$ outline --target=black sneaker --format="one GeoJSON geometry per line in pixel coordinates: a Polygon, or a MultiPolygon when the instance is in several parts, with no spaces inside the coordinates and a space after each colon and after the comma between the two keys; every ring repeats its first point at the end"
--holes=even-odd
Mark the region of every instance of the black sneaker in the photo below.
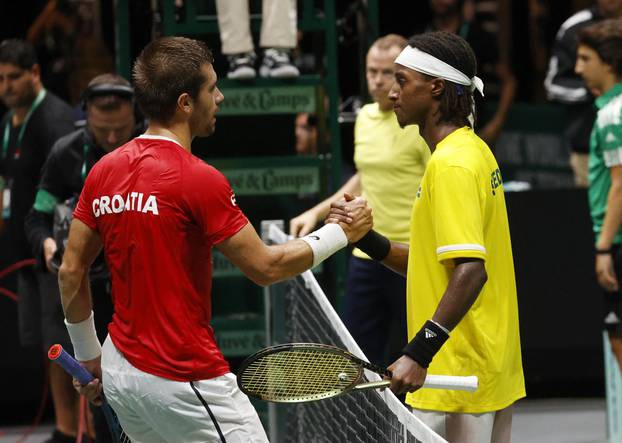
{"type": "Polygon", "coordinates": [[[265,50],[262,64],[259,72],[262,77],[283,78],[297,78],[300,74],[298,68],[292,63],[288,51],[270,48],[265,50]]]}
{"type": "Polygon", "coordinates": [[[229,69],[226,78],[238,80],[248,80],[256,77],[256,71],[254,67],[256,56],[254,52],[250,52],[248,53],[236,54],[228,56],[229,69]]]}

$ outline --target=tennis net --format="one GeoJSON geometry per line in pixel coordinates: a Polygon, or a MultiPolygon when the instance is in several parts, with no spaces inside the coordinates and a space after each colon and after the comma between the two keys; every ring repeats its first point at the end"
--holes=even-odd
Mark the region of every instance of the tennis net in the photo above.
{"type": "MultiPolygon", "coordinates": [[[[371,442],[440,443],[445,441],[408,411],[389,389],[356,392],[316,402],[283,405],[269,403],[270,438],[271,442],[309,442],[314,443],[371,442]]],[[[308,342],[328,344],[342,348],[361,358],[367,360],[327,298],[310,270],[292,279],[269,287],[265,293],[268,345],[292,342],[308,342]]],[[[277,222],[265,221],[262,226],[264,241],[274,244],[285,242],[288,238],[277,222]]],[[[373,381],[381,379],[377,374],[366,371],[366,380],[373,381]]]]}

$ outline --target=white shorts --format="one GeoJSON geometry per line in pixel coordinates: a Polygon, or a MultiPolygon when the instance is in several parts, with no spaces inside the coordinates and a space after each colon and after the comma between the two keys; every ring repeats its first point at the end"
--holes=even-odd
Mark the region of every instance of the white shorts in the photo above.
{"type": "Polygon", "coordinates": [[[103,346],[102,353],[102,381],[106,398],[117,414],[122,427],[133,443],[225,442],[232,443],[269,442],[257,414],[246,395],[239,390],[235,376],[231,373],[211,379],[191,382],[182,382],[166,379],[143,372],[131,365],[117,349],[108,336],[103,346]]]}
{"type": "Polygon", "coordinates": [[[512,405],[501,410],[478,414],[454,413],[450,413],[439,411],[424,410],[411,408],[411,412],[435,432],[451,443],[510,443],[511,434],[512,412],[512,405]]]}

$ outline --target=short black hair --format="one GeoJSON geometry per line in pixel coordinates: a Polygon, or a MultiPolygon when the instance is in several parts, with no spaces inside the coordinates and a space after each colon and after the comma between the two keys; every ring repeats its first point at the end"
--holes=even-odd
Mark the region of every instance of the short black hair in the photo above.
{"type": "Polygon", "coordinates": [[[7,39],[0,42],[0,63],[7,64],[11,64],[17,66],[22,69],[31,69],[34,65],[38,64],[38,61],[35,49],[29,42],[18,39],[7,39]]]}
{"type": "MultiPolygon", "coordinates": [[[[475,55],[469,44],[463,39],[455,34],[442,31],[436,31],[417,35],[410,38],[408,44],[412,47],[436,57],[460,71],[468,77],[473,78],[477,72],[477,63],[475,55]]],[[[473,94],[469,87],[461,85],[445,80],[446,88],[441,98],[439,122],[447,122],[462,126],[472,126],[469,117],[475,113],[474,109],[473,94]]]]}
{"type": "Polygon", "coordinates": [[[136,100],[142,112],[147,118],[164,123],[170,121],[175,112],[178,97],[183,93],[187,93],[193,98],[197,97],[201,86],[206,80],[201,69],[204,64],[213,64],[213,54],[204,42],[184,37],[162,37],[151,42],[142,51],[133,68],[133,75],[136,100]]]}
{"type": "Polygon", "coordinates": [[[618,19],[608,19],[591,25],[584,28],[579,32],[578,39],[579,45],[584,45],[594,50],[605,64],[610,65],[615,72],[618,78],[622,77],[622,20],[618,19]]]}

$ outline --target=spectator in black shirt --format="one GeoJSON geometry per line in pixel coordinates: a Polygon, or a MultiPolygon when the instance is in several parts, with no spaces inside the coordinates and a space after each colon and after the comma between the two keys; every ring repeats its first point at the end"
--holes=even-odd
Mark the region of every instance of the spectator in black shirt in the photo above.
{"type": "Polygon", "coordinates": [[[567,19],[561,26],[557,33],[554,44],[546,78],[544,83],[549,100],[565,105],[567,113],[565,135],[570,145],[570,163],[573,170],[575,185],[584,188],[588,186],[588,157],[591,132],[596,115],[596,109],[594,105],[594,95],[600,95],[600,91],[588,91],[583,80],[575,71],[578,37],[579,32],[584,28],[607,18],[622,18],[622,0],[599,0],[592,7],[579,11],[567,19]]]}
{"type": "MultiPolygon", "coordinates": [[[[61,138],[55,143],[47,160],[43,167],[41,179],[33,207],[26,219],[25,228],[27,236],[40,267],[54,273],[57,271],[62,253],[64,239],[54,235],[54,213],[58,205],[68,201],[70,208],[78,198],[87,175],[91,168],[100,158],[141,133],[141,126],[135,126],[133,90],[127,80],[117,74],[102,74],[91,80],[83,95],[83,102],[87,116],[87,125],[61,138]]],[[[90,279],[93,302],[97,310],[96,327],[100,341],[103,342],[107,334],[107,325],[111,320],[112,310],[107,270],[101,254],[91,269],[90,279]]],[[[98,443],[111,441],[105,422],[98,407],[91,407],[94,413],[96,437],[98,443]]],[[[63,325],[64,315],[60,309],[55,320],[59,325],[63,325]]],[[[56,229],[57,233],[63,229],[56,229]]]]}
{"type": "MultiPolygon", "coordinates": [[[[4,209],[2,217],[10,244],[12,259],[16,261],[33,258],[24,231],[24,220],[33,204],[42,166],[53,144],[57,139],[73,130],[72,108],[42,86],[40,72],[35,52],[31,45],[23,41],[13,39],[0,42],[0,98],[9,109],[0,122],[2,142],[0,149],[0,205],[4,209]]],[[[18,310],[21,342],[23,346],[43,346],[44,351],[59,338],[67,338],[58,342],[70,343],[63,324],[55,325],[47,321],[52,310],[61,308],[55,275],[35,271],[31,268],[23,268],[18,275],[18,310]]],[[[50,365],[50,383],[56,416],[56,429],[50,443],[74,440],[77,432],[78,405],[70,378],[61,368],[50,365]]]]}
{"type": "Polygon", "coordinates": [[[498,38],[493,34],[483,29],[474,18],[470,20],[464,15],[464,6],[465,0],[430,0],[433,17],[426,31],[444,31],[453,33],[458,35],[467,41],[473,49],[477,59],[477,71],[486,86],[484,91],[487,101],[498,100],[498,105],[490,118],[482,120],[483,103],[480,94],[474,94],[477,109],[475,126],[477,134],[492,147],[499,136],[505,122],[510,107],[514,99],[516,88],[516,80],[511,68],[507,62],[510,56],[500,54],[498,38]]]}

